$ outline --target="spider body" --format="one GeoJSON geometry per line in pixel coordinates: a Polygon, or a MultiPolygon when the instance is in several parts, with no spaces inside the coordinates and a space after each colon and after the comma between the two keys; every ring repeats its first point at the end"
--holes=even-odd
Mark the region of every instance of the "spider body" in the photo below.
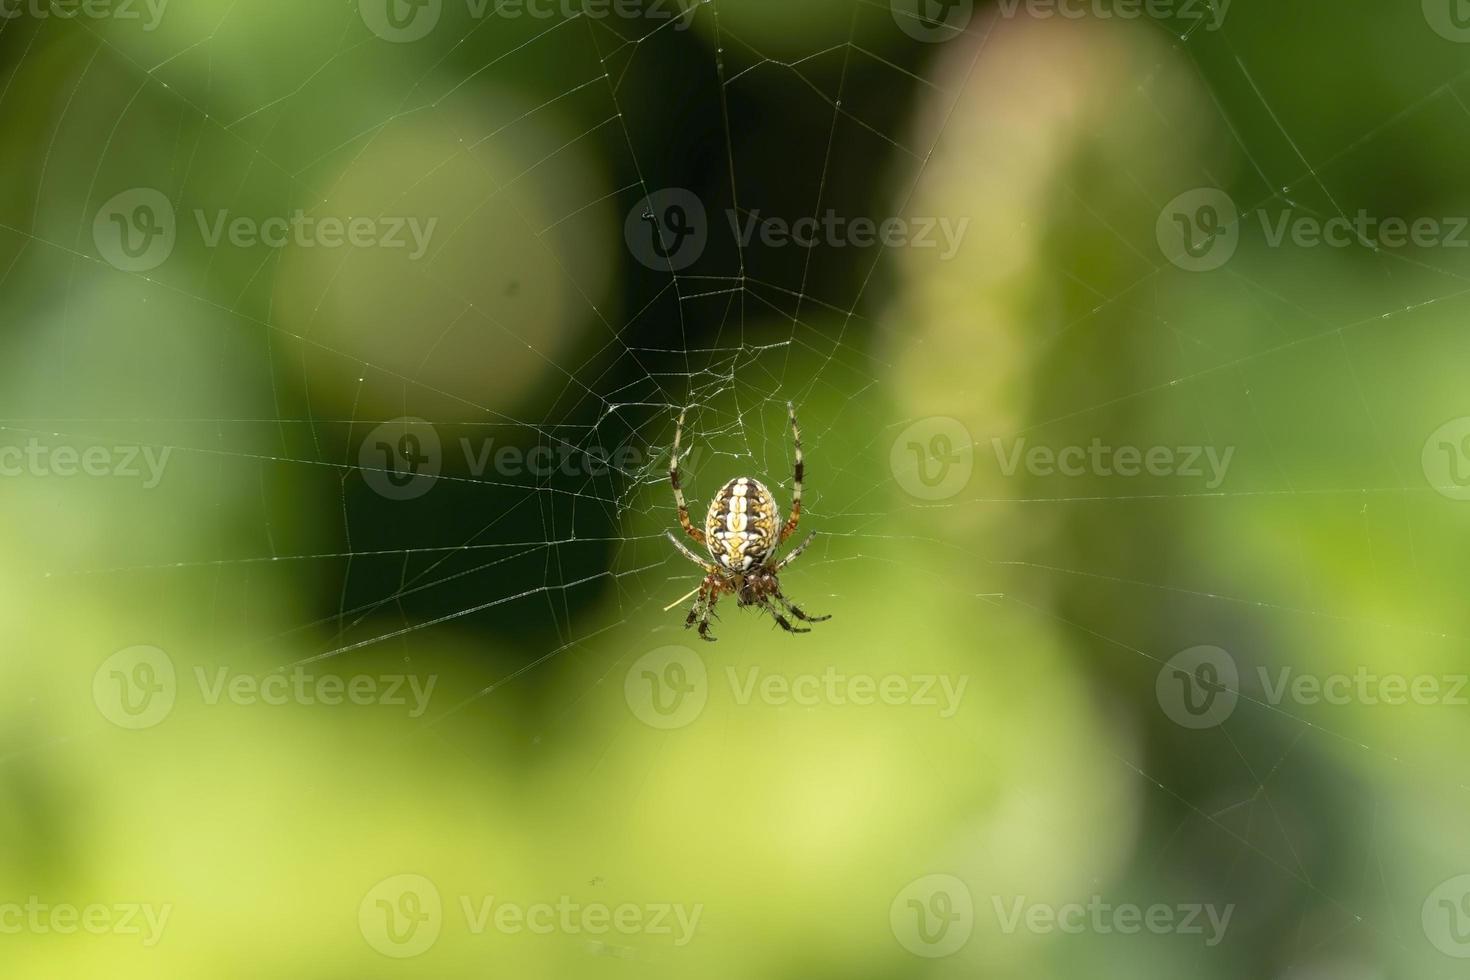
{"type": "Polygon", "coordinates": [[[831,617],[810,617],[782,594],[777,574],[791,563],[811,544],[814,534],[778,562],[777,549],[795,532],[801,516],[804,468],[800,434],[793,405],[788,404],[795,454],[791,516],[783,523],[774,495],[761,481],[742,476],[727,483],[711,502],[703,529],[694,527],[683,492],[678,465],[684,415],[679,418],[670,465],[670,477],[681,525],[687,536],[707,549],[711,560],[704,560],[670,533],[669,538],[683,555],[707,573],[685,623],[686,630],[697,625],[700,637],[710,642],[710,620],[720,596],[733,593],[739,607],[757,607],[770,614],[781,628],[790,633],[811,632],[808,628],[794,627],[781,610],[806,623],[823,622],[831,617]]]}
{"type": "Polygon", "coordinates": [[[742,477],[731,481],[716,495],[710,506],[706,522],[707,547],[711,556],[719,566],[731,572],[742,573],[764,564],[776,550],[781,523],[778,505],[768,488],[757,480],[742,477]]]}

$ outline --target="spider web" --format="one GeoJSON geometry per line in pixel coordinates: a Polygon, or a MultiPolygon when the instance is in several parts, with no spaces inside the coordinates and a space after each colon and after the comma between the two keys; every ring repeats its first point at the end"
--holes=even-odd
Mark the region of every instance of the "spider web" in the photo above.
{"type": "MultiPolygon", "coordinates": [[[[1127,879],[1135,893],[1175,895],[1170,873],[1242,904],[1245,936],[1272,935],[1275,909],[1292,908],[1298,945],[1270,962],[1307,971],[1364,949],[1416,975],[1454,975],[1420,939],[1419,898],[1469,856],[1416,826],[1463,798],[1470,776],[1439,747],[1464,726],[1426,712],[1400,728],[1376,716],[1274,704],[1249,679],[1256,666],[1463,668],[1447,533],[1461,523],[1419,471],[1419,441],[1455,410],[1454,375],[1432,355],[1457,346],[1453,320],[1470,292],[1458,253],[1356,241],[1349,261],[1324,249],[1261,250],[1259,236],[1208,276],[1179,269],[1154,241],[1156,217],[1192,188],[1229,188],[1241,217],[1209,232],[1255,236],[1254,214],[1455,213],[1456,202],[1364,191],[1405,139],[1465,140],[1464,76],[1448,57],[1411,66],[1371,104],[1319,123],[1266,42],[1293,14],[1241,2],[1222,26],[1049,22],[985,12],[943,44],[914,43],[888,3],[819,4],[773,34],[758,7],[704,0],[670,15],[512,17],[501,0],[481,13],[444,3],[425,37],[394,44],[355,3],[249,12],[239,2],[176,9],[155,34],[84,19],[18,18],[0,28],[10,58],[0,105],[46,93],[0,225],[6,308],[17,325],[5,434],[85,445],[132,444],[173,453],[172,490],[107,493],[105,526],[35,546],[24,568],[42,589],[105,609],[161,609],[223,639],[199,659],[353,670],[429,664],[454,676],[420,733],[468,757],[475,726],[492,720],[514,744],[530,748],[615,691],[629,664],[657,645],[684,643],[682,595],[699,577],[665,540],[675,521],[666,468],[676,417],[687,410],[685,485],[695,516],[726,478],[748,474],[791,496],[787,402],[799,407],[809,472],[803,528],[821,532],[786,587],[809,610],[842,607],[831,633],[869,608],[861,566],[916,583],[951,615],[1022,623],[1070,654],[1069,668],[1137,715],[1122,735],[1101,710],[1102,754],[1144,811],[1127,879]],[[1236,447],[1239,463],[1221,487],[980,475],[960,493],[930,501],[905,493],[901,432],[959,414],[973,441],[950,448],[988,468],[992,440],[1236,447]],[[994,141],[1022,129],[966,127],[998,60],[1078,56],[1097,45],[1104,96],[1035,126],[1068,139],[1067,162],[1029,184],[994,141]],[[941,215],[967,189],[982,269],[871,247],[778,248],[737,233],[754,216],[941,215]],[[422,258],[371,250],[206,246],[210,216],[291,214],[437,222],[422,258]],[[1202,732],[1182,731],[1160,716],[1153,685],[1177,650],[1208,643],[1232,649],[1244,675],[1235,716],[1202,732]],[[162,266],[132,273],[98,252],[92,223],[109,198],[142,187],[159,192],[176,213],[178,241],[162,266]],[[679,228],[639,239],[674,188],[703,208],[706,239],[691,263],[677,262],[679,228]],[[1316,839],[1311,819],[1362,792],[1337,841],[1316,839]],[[1010,259],[1044,269],[1055,286],[1018,288],[1010,259]],[[1129,151],[1133,138],[1178,140],[1162,163],[1129,151]],[[1427,376],[1425,404],[1410,412],[1396,396],[1427,376]],[[1005,235],[1020,221],[1031,227],[1016,259],[1005,235]]],[[[767,623],[726,613],[716,632],[733,645],[788,643],[767,623]]],[[[1324,62],[1368,41],[1340,27],[1318,49],[1324,62]]],[[[1002,653],[964,650],[986,677],[1002,653]]],[[[1427,30],[1414,10],[1394,30],[1427,30]]],[[[44,513],[39,491],[19,511],[44,513]]]]}

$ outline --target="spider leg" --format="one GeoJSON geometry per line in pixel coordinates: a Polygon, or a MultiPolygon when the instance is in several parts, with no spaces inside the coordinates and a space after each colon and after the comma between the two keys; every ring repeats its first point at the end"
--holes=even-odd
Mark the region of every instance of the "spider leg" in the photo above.
{"type": "Polygon", "coordinates": [[[766,600],[762,599],[759,604],[762,608],[774,618],[776,622],[784,631],[795,634],[812,632],[809,628],[801,628],[793,626],[783,615],[766,600]]]}
{"type": "Polygon", "coordinates": [[[701,585],[696,599],[687,616],[684,628],[688,630],[694,626],[696,621],[702,616],[706,607],[706,597],[709,585],[707,578],[701,585]]]}
{"type": "Polygon", "coordinates": [[[789,553],[778,562],[773,571],[778,573],[794,562],[810,545],[817,535],[813,533],[795,549],[789,553]]]}
{"type": "Polygon", "coordinates": [[[806,613],[785,596],[777,586],[771,593],[781,605],[795,616],[798,620],[808,623],[818,623],[827,621],[831,619],[832,615],[818,616],[812,616],[806,613]]]}
{"type": "Polygon", "coordinates": [[[710,618],[713,614],[720,595],[719,587],[716,583],[711,583],[707,602],[705,603],[698,633],[701,639],[710,642],[717,642],[716,638],[709,635],[710,623],[710,618]]]}
{"type": "Polygon", "coordinates": [[[805,471],[800,432],[793,403],[788,402],[788,411],[793,435],[794,455],[794,472],[791,514],[781,528],[778,543],[784,543],[795,533],[800,520],[802,509],[803,486],[805,471]]]}
{"type": "Polygon", "coordinates": [[[687,503],[682,488],[679,466],[679,451],[685,414],[681,412],[676,430],[670,461],[669,475],[678,510],[680,523],[686,534],[699,544],[703,545],[707,542],[705,532],[692,524],[687,503]]]}
{"type": "Polygon", "coordinates": [[[668,538],[687,559],[703,568],[707,575],[715,571],[714,567],[707,561],[699,557],[671,532],[668,532],[668,538]]]}

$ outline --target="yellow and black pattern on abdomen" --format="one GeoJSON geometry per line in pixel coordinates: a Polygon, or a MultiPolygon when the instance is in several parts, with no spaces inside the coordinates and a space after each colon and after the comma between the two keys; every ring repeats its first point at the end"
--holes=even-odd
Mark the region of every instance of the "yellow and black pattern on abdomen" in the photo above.
{"type": "Polygon", "coordinates": [[[706,521],[707,546],[713,559],[724,568],[737,572],[749,571],[761,565],[770,557],[776,546],[780,527],[780,518],[777,504],[769,489],[758,481],[741,477],[726,484],[713,500],[706,521]]]}

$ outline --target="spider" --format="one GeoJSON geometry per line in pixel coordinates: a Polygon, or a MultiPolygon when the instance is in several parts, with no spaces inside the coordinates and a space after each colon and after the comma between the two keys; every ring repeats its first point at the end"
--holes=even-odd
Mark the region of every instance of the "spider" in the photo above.
{"type": "Polygon", "coordinates": [[[806,550],[817,535],[813,534],[778,562],[776,550],[795,533],[801,516],[804,469],[800,435],[794,405],[787,404],[793,434],[795,458],[791,516],[782,524],[777,503],[767,486],[756,480],[740,476],[726,484],[710,503],[704,531],[693,526],[680,481],[679,451],[685,415],[681,412],[674,440],[669,473],[681,525],[687,536],[708,549],[712,562],[701,558],[670,531],[667,536],[681,553],[707,573],[685,623],[686,630],[698,624],[699,638],[713,642],[709,622],[719,598],[726,593],[735,594],[739,608],[755,606],[770,614],[778,625],[788,633],[807,633],[812,630],[794,626],[780,610],[784,609],[804,624],[827,621],[831,616],[811,617],[783,596],[777,576],[806,550]]]}

